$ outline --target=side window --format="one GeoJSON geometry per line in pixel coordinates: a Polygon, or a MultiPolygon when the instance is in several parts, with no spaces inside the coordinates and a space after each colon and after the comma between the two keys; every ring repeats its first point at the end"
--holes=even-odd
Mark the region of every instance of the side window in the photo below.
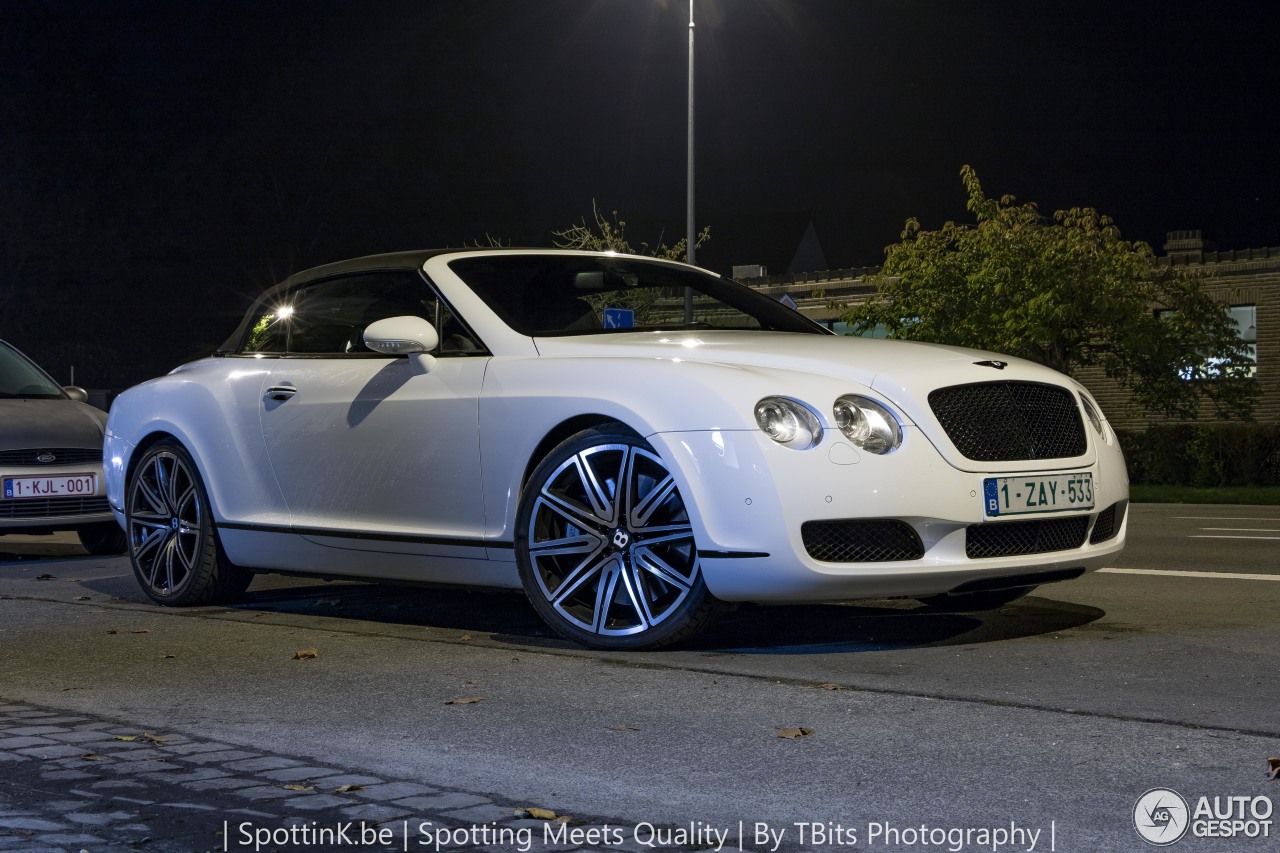
{"type": "Polygon", "coordinates": [[[279,353],[314,355],[370,353],[363,343],[363,333],[368,324],[391,316],[416,315],[433,322],[439,307],[435,295],[414,271],[364,274],[311,283],[277,298],[276,304],[262,306],[260,315],[248,334],[241,351],[245,353],[279,353]]]}

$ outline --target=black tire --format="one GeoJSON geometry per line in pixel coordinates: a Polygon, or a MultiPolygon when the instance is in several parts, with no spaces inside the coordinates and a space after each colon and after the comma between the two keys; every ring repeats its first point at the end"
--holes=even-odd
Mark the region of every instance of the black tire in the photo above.
{"type": "Polygon", "coordinates": [[[1036,586],[933,596],[917,599],[930,610],[937,612],[977,612],[995,610],[1032,592],[1036,586]]]}
{"type": "Polygon", "coordinates": [[[126,489],[126,534],[135,578],[148,597],[158,603],[174,607],[226,603],[239,599],[252,579],[251,571],[231,564],[223,551],[214,528],[207,495],[192,457],[178,442],[165,439],[149,447],[133,467],[126,489]]]}
{"type": "Polygon", "coordinates": [[[114,522],[106,522],[79,529],[77,535],[82,546],[92,555],[116,555],[126,553],[128,541],[124,530],[114,522]]]}
{"type": "Polygon", "coordinates": [[[517,516],[515,550],[523,587],[534,608],[549,626],[566,638],[592,648],[616,650],[653,649],[686,640],[704,628],[724,607],[705,587],[692,528],[684,504],[665,464],[646,441],[620,426],[585,430],[562,442],[537,466],[523,491],[517,516]]]}

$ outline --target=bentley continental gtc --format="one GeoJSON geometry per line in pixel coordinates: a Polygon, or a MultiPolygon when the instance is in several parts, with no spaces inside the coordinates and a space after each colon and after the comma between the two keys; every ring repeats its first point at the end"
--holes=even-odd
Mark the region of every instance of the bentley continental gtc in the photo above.
{"type": "Polygon", "coordinates": [[[950,346],[839,336],[766,295],[709,272],[675,262],[606,253],[502,249],[425,251],[360,258],[299,273],[262,294],[220,352],[127,391],[115,401],[107,428],[105,480],[112,510],[127,534],[133,569],[145,594],[161,604],[190,605],[232,600],[259,571],[324,577],[522,588],[541,617],[564,637],[597,648],[648,649],[690,638],[732,602],[826,602],[900,596],[943,610],[994,609],[1044,584],[1069,580],[1106,564],[1124,547],[1129,480],[1116,437],[1090,393],[1066,376],[1028,361],[950,346]]]}

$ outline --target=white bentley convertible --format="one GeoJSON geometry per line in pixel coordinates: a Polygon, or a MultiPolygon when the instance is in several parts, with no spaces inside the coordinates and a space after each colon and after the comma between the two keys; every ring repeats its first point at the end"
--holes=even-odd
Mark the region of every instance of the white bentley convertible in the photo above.
{"type": "Polygon", "coordinates": [[[263,294],[221,352],[129,390],[115,401],[107,428],[105,473],[111,507],[126,531],[136,578],[153,601],[177,606],[227,601],[243,593],[255,572],[523,588],[539,614],[561,635],[593,647],[631,649],[665,645],[692,636],[729,601],[816,602],[875,597],[917,597],[933,608],[972,610],[996,608],[1039,585],[1074,578],[1112,559],[1124,547],[1128,478],[1117,440],[1090,394],[1069,378],[1032,363],[954,347],[837,336],[770,298],[704,270],[650,258],[566,251],[467,250],[403,253],[342,262],[300,273],[263,294]]]}

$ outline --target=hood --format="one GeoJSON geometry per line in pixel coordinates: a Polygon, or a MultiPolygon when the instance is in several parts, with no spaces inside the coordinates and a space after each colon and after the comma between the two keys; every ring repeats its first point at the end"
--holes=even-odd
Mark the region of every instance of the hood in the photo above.
{"type": "Polygon", "coordinates": [[[876,390],[899,402],[941,386],[1014,378],[1068,385],[1066,377],[1040,365],[1009,356],[959,347],[929,343],[842,336],[740,331],[693,330],[683,331],[537,338],[536,343],[540,355],[549,357],[656,358],[786,370],[849,379],[876,390]],[[1006,365],[1003,369],[975,364],[989,360],[1006,365]]]}
{"type": "Polygon", "coordinates": [[[103,428],[107,414],[87,404],[67,399],[0,399],[0,450],[40,449],[47,448],[100,448],[103,443],[103,428]]]}
{"type": "MultiPolygon", "coordinates": [[[[676,332],[652,332],[535,339],[540,355],[552,357],[661,359],[689,361],[829,377],[847,384],[851,381],[873,390],[911,424],[919,428],[945,458],[958,469],[994,471],[1026,469],[1025,461],[975,462],[965,457],[952,442],[928,401],[931,391],[951,386],[1018,381],[1057,385],[1077,397],[1076,385],[1066,376],[1034,362],[979,350],[921,342],[768,332],[692,330],[676,332]]],[[[1078,457],[1037,461],[1034,467],[1049,469],[1090,463],[1092,450],[1078,457]]],[[[855,391],[845,384],[842,391],[855,391]]]]}

